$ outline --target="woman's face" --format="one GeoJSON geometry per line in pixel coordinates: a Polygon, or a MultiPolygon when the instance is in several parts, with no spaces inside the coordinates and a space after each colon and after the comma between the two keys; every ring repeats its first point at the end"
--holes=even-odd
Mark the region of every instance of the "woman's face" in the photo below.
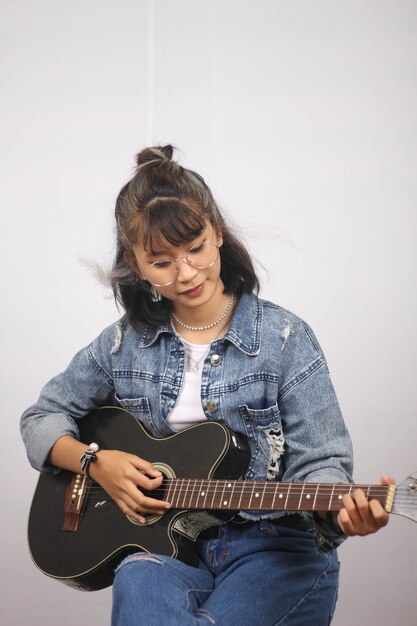
{"type": "Polygon", "coordinates": [[[173,302],[174,309],[189,308],[198,308],[214,300],[220,300],[224,289],[220,276],[220,270],[221,264],[218,250],[222,244],[222,236],[217,235],[212,225],[208,222],[202,233],[193,240],[180,245],[174,245],[165,240],[156,250],[147,252],[141,243],[137,243],[132,247],[139,269],[141,277],[149,281],[160,294],[173,302]],[[194,267],[207,264],[211,264],[206,268],[194,267]],[[168,285],[163,284],[173,279],[172,283],[168,285]],[[186,256],[191,260],[192,265],[187,261],[186,256]]]}

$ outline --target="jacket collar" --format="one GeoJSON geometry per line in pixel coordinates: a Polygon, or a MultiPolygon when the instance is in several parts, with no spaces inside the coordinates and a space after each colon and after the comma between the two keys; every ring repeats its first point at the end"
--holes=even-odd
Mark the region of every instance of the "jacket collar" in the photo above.
{"type": "Polygon", "coordinates": [[[243,294],[240,298],[231,322],[229,329],[224,338],[228,340],[244,353],[255,356],[260,353],[260,341],[262,317],[262,308],[260,300],[253,294],[243,294]]]}
{"type": "MultiPolygon", "coordinates": [[[[234,344],[238,349],[247,354],[255,356],[260,353],[260,340],[262,317],[262,308],[260,300],[253,294],[243,294],[240,298],[231,321],[230,328],[222,340],[227,340],[234,344]]],[[[173,335],[175,334],[168,323],[165,323],[156,328],[147,326],[144,330],[143,335],[139,343],[139,348],[145,348],[151,346],[158,338],[160,334],[167,333],[173,335]]]]}

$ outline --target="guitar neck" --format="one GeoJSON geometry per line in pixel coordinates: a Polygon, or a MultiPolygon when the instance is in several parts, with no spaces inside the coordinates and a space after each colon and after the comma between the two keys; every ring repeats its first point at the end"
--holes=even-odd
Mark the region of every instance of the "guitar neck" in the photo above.
{"type": "Polygon", "coordinates": [[[197,509],[229,510],[324,511],[337,511],[343,507],[342,499],[345,494],[350,494],[358,488],[362,489],[368,499],[375,499],[379,501],[387,512],[391,511],[395,493],[395,486],[317,483],[290,483],[267,481],[222,480],[196,479],[174,479],[166,479],[163,484],[165,491],[164,498],[171,503],[174,508],[197,509]]]}

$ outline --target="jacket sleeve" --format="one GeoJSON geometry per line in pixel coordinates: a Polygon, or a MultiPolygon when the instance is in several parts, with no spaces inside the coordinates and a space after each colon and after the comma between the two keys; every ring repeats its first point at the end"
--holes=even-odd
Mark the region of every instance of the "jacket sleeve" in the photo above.
{"type": "Polygon", "coordinates": [[[70,435],[78,439],[79,435],[77,421],[94,409],[107,404],[114,404],[114,390],[110,364],[111,341],[114,334],[114,327],[109,327],[91,344],[76,354],[65,371],[50,380],[41,391],[39,399],[23,413],[20,423],[21,433],[31,465],[41,472],[58,473],[58,469],[50,465],[47,460],[50,451],[58,439],[64,435],[70,435]]]}
{"type": "MultiPolygon", "coordinates": [[[[352,482],[353,456],[351,440],[345,424],[330,376],[324,355],[310,327],[299,319],[295,324],[283,350],[283,376],[278,399],[285,439],[282,481],[294,482],[347,483],[352,482]]],[[[324,543],[329,547],[335,547],[341,543],[345,537],[338,527],[315,517],[315,523],[324,543]]]]}
{"type": "Polygon", "coordinates": [[[323,353],[311,329],[300,320],[295,325],[283,351],[283,366],[278,401],[286,444],[285,448],[283,481],[330,482],[352,482],[353,461],[352,446],[349,434],[345,425],[323,353]]]}

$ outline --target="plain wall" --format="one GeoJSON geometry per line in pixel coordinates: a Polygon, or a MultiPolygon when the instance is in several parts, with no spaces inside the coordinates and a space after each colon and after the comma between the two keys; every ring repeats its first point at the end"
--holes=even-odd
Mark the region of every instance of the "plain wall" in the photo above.
{"type": "MultiPolygon", "coordinates": [[[[382,471],[400,480],[417,468],[416,299],[417,203],[417,4],[410,0],[297,1],[75,0],[70,4],[49,0],[4,0],[0,3],[1,99],[1,246],[2,290],[1,359],[2,569],[0,619],[6,626],[69,626],[82,621],[97,626],[110,622],[111,590],[84,595],[42,575],[31,562],[26,543],[27,515],[38,474],[28,465],[17,427],[21,412],[37,398],[41,386],[68,363],[73,354],[119,315],[108,292],[85,266],[86,259],[110,264],[113,250],[113,209],[116,193],[132,173],[134,154],[145,145],[172,142],[182,150],[182,162],[203,174],[219,202],[237,225],[258,262],[263,283],[262,295],[296,312],[312,325],[324,349],[354,444],[357,482],[377,482],[382,471]]],[[[388,527],[372,537],[351,539],[341,547],[341,589],[334,625],[407,626],[417,623],[417,525],[393,515],[388,527]]]]}

